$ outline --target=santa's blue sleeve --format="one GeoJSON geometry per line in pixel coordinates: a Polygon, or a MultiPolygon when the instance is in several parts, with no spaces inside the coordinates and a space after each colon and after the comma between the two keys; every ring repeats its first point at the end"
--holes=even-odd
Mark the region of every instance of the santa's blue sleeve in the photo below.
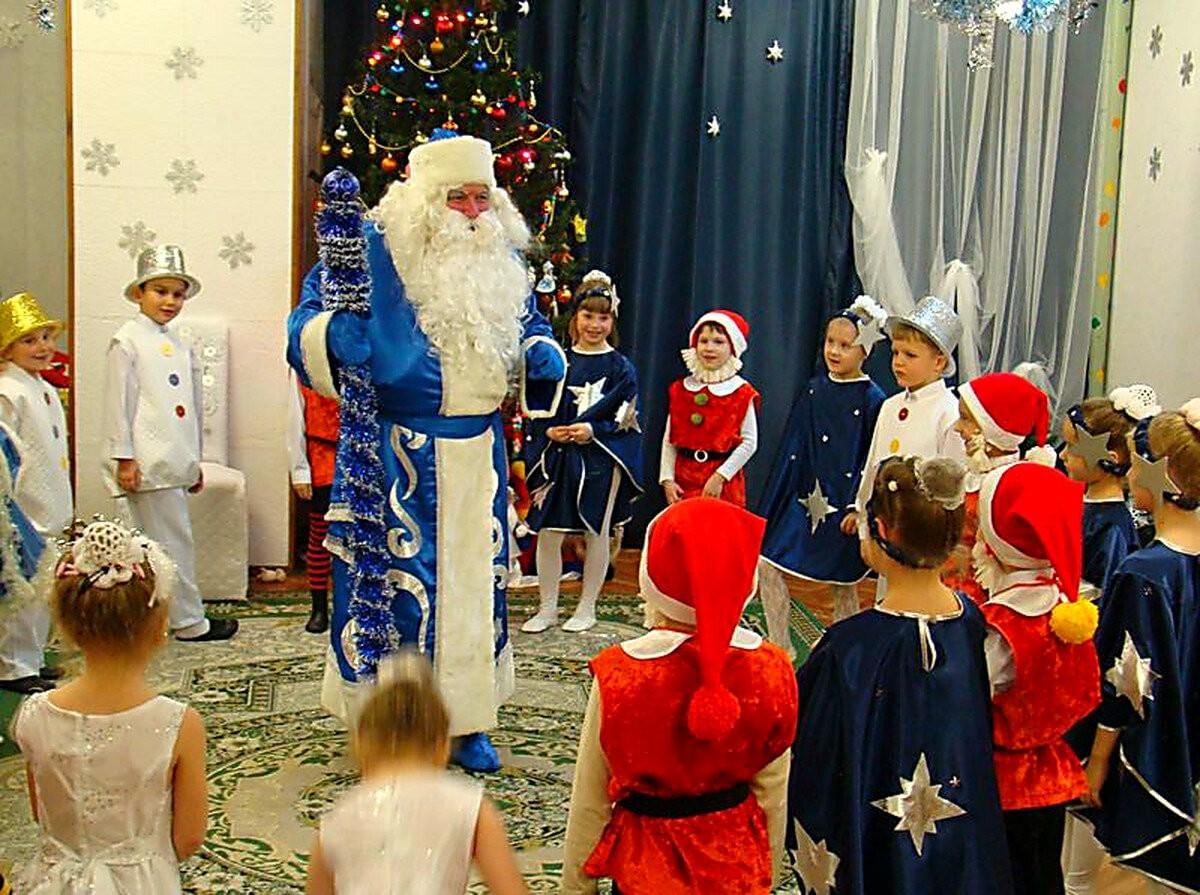
{"type": "Polygon", "coordinates": [[[522,349],[523,349],[526,378],[531,381],[550,382],[558,382],[564,377],[566,370],[566,358],[565,353],[554,337],[553,331],[548,321],[538,308],[535,294],[531,294],[528,300],[524,324],[522,349]]]}
{"type": "Polygon", "coordinates": [[[299,376],[303,384],[331,397],[337,396],[333,376],[333,365],[327,348],[326,333],[331,314],[323,310],[321,292],[321,273],[322,267],[319,263],[307,275],[303,283],[300,302],[289,315],[287,324],[288,332],[287,361],[299,376]]]}

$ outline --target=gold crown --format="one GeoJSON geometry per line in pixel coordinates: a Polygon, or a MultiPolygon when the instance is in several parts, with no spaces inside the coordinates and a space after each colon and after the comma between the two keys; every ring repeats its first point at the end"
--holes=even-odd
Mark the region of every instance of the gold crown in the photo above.
{"type": "Polygon", "coordinates": [[[20,338],[45,327],[51,327],[55,336],[63,330],[63,322],[48,317],[35,296],[30,293],[20,293],[0,302],[0,351],[6,349],[20,338]]]}

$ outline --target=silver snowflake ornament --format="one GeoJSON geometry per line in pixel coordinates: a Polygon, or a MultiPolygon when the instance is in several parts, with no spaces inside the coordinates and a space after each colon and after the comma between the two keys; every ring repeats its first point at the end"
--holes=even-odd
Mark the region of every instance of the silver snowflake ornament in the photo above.
{"type": "Polygon", "coordinates": [[[603,389],[607,381],[607,377],[601,377],[597,380],[580,386],[567,386],[574,395],[578,415],[586,413],[590,408],[603,399],[603,389]]]}
{"type": "Polygon", "coordinates": [[[529,0],[519,0],[517,7],[517,13],[521,16],[528,16],[530,13],[530,4],[529,0]]]}
{"type": "Polygon", "coordinates": [[[714,114],[707,123],[706,128],[707,134],[711,137],[717,137],[720,133],[720,123],[718,117],[714,114]]]}
{"type": "Polygon", "coordinates": [[[1186,87],[1192,83],[1192,79],[1195,68],[1192,51],[1188,51],[1183,55],[1179,72],[1181,79],[1181,86],[1186,87]]]}
{"type": "Polygon", "coordinates": [[[797,873],[803,886],[802,895],[809,895],[810,891],[816,895],[828,895],[836,889],[836,873],[841,859],[827,847],[825,840],[815,843],[798,820],[793,823],[797,841],[797,848],[793,851],[797,873]]]}
{"type": "Polygon", "coordinates": [[[273,23],[274,19],[274,0],[242,0],[241,23],[257,33],[261,31],[264,27],[273,23]]]}
{"type": "Polygon", "coordinates": [[[172,71],[176,80],[189,79],[196,79],[198,75],[197,68],[204,64],[204,60],[198,56],[194,48],[177,46],[172,49],[171,55],[165,62],[165,66],[172,71]]]}
{"type": "Polygon", "coordinates": [[[23,26],[20,21],[8,19],[0,19],[0,49],[15,49],[21,46],[25,39],[23,26]]]}
{"type": "Polygon", "coordinates": [[[31,0],[27,4],[30,20],[43,33],[50,33],[54,31],[56,26],[57,0],[31,0]]]}
{"type": "Polygon", "coordinates": [[[716,15],[719,20],[723,22],[727,22],[732,18],[734,11],[732,5],[726,0],[717,5],[716,15]]]}
{"type": "Polygon", "coordinates": [[[1156,59],[1162,52],[1163,34],[1161,26],[1155,25],[1151,32],[1148,49],[1152,57],[1156,59]]]}
{"type": "Polygon", "coordinates": [[[901,791],[895,795],[871,802],[873,806],[900,819],[894,830],[908,832],[918,856],[922,854],[925,835],[937,834],[937,822],[967,814],[965,810],[956,804],[939,796],[941,784],[932,784],[925,753],[921,753],[911,779],[900,778],[901,791]]]}
{"type": "Polygon", "coordinates": [[[638,416],[637,403],[636,398],[624,401],[618,409],[616,415],[617,430],[621,432],[626,432],[630,431],[641,432],[638,416]]]}
{"type": "Polygon", "coordinates": [[[219,257],[228,264],[231,270],[236,270],[239,266],[252,264],[252,254],[255,249],[255,245],[247,240],[244,232],[239,232],[234,236],[222,236],[223,247],[219,251],[219,257]]]}
{"type": "Polygon", "coordinates": [[[1113,665],[1105,674],[1106,680],[1112,684],[1118,695],[1127,698],[1139,716],[1144,718],[1145,701],[1153,699],[1153,682],[1161,676],[1152,669],[1150,657],[1143,658],[1138,652],[1130,634],[1127,630],[1121,653],[1114,661],[1113,665]]]}
{"type": "Polygon", "coordinates": [[[776,38],[766,49],[767,60],[772,64],[777,64],[783,60],[785,51],[776,38]]]}
{"type": "Polygon", "coordinates": [[[118,242],[118,247],[128,253],[131,258],[136,258],[147,248],[153,245],[157,235],[155,231],[151,230],[142,220],[138,220],[131,224],[121,226],[122,235],[118,242]]]}
{"type": "Polygon", "coordinates": [[[120,165],[120,161],[115,152],[115,144],[106,143],[95,137],[82,151],[82,156],[85,162],[85,169],[89,171],[94,170],[102,176],[107,176],[112,169],[120,165]]]}
{"type": "Polygon", "coordinates": [[[815,481],[813,491],[807,496],[799,501],[805,508],[810,518],[811,528],[813,534],[828,516],[836,512],[837,508],[831,505],[823,493],[819,479],[815,481]]]}
{"type": "Polygon", "coordinates": [[[175,194],[187,193],[197,193],[197,182],[204,179],[204,175],[197,167],[197,163],[192,159],[185,160],[173,159],[165,177],[171,184],[175,194]]]}
{"type": "Polygon", "coordinates": [[[1089,469],[1096,469],[1100,461],[1104,459],[1109,459],[1108,442],[1110,436],[1108,432],[1104,432],[1094,435],[1080,426],[1075,426],[1076,440],[1069,448],[1070,453],[1084,461],[1089,469]]]}
{"type": "Polygon", "coordinates": [[[1148,165],[1148,177],[1153,181],[1157,181],[1161,175],[1163,166],[1161,149],[1155,145],[1152,150],[1148,165]]]}
{"type": "Polygon", "coordinates": [[[84,0],[83,7],[92,10],[100,18],[104,18],[108,13],[117,9],[118,7],[116,0],[84,0]]]}

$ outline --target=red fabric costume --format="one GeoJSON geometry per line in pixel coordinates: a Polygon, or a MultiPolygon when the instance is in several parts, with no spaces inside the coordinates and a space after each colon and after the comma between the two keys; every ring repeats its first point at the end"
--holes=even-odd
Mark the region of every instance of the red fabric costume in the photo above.
{"type": "Polygon", "coordinates": [[[964,498],[965,515],[962,533],[959,545],[942,566],[942,582],[948,587],[966,595],[979,606],[986,601],[986,592],[974,577],[972,563],[972,549],[977,541],[979,495],[977,491],[968,491],[964,498]]]}
{"type": "MultiPolygon", "coordinates": [[[[746,382],[729,395],[717,396],[706,386],[695,392],[687,390],[682,379],[673,382],[669,389],[669,412],[671,424],[671,443],[681,451],[676,458],[675,479],[685,498],[700,496],[707,480],[721,466],[729,452],[741,444],[741,427],[751,403],[758,410],[761,399],[757,390],[746,382]],[[699,461],[682,450],[716,452],[722,456],[699,461]]],[[[724,487],[721,497],[739,506],[746,506],[745,471],[740,469],[724,487]]]]}
{"type": "Polygon", "coordinates": [[[982,611],[989,625],[1000,632],[1013,652],[1015,680],[1010,688],[993,697],[993,727],[996,773],[1003,811],[1057,805],[1082,797],[1088,789],[1080,761],[1062,736],[1098,704],[1100,695],[1097,654],[1093,643],[1067,644],[1054,635],[1050,628],[1050,613],[1028,618],[1001,604],[985,604],[982,611]]]}
{"type": "Polygon", "coordinates": [[[323,396],[300,384],[304,415],[304,428],[306,440],[306,451],[309,462],[314,487],[328,486],[333,483],[339,420],[339,406],[337,400],[323,396]]]}

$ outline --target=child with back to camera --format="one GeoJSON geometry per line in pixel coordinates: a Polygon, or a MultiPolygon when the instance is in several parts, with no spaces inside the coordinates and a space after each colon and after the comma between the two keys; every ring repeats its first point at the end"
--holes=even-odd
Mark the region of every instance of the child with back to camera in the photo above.
{"type": "Polygon", "coordinates": [[[362,772],[362,781],[339,799],[323,819],[311,854],[306,892],[311,895],[441,895],[466,892],[473,862],[490,891],[499,895],[524,895],[528,892],[506,837],[502,816],[476,781],[446,772],[450,751],[449,718],[436,685],[431,664],[417,652],[401,651],[380,662],[377,683],[357,719],[352,744],[362,772]]]}
{"type": "Polygon", "coordinates": [[[65,892],[101,892],[105,895],[169,895],[182,892],[178,864],[199,850],[205,836],[207,817],[204,726],[198,714],[185,704],[155,693],[145,680],[147,666],[167,641],[169,592],[175,568],[158,545],[114,522],[99,520],[83,529],[59,562],[52,600],[57,627],[84,653],[84,673],[58,689],[29,697],[13,723],[14,735],[26,760],[31,809],[40,829],[39,849],[16,889],[26,895],[54,895],[65,892]]]}

